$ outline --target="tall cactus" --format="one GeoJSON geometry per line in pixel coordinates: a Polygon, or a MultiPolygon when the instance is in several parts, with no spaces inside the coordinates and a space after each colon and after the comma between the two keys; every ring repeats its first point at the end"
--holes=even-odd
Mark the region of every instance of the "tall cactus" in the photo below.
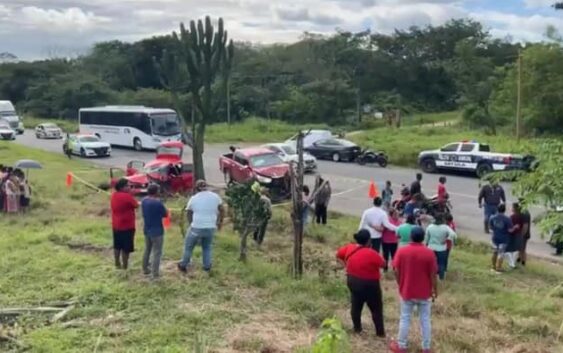
{"type": "Polygon", "coordinates": [[[228,35],[224,28],[223,20],[219,17],[217,31],[212,24],[209,15],[203,20],[191,21],[188,30],[182,22],[179,33],[173,32],[173,47],[164,51],[160,62],[156,63],[162,78],[163,85],[170,90],[179,110],[179,92],[191,92],[191,105],[195,106],[198,114],[193,114],[189,121],[187,114],[183,114],[184,120],[192,126],[192,130],[194,143],[192,148],[195,178],[201,179],[205,177],[203,161],[205,126],[215,117],[220,102],[219,93],[213,91],[213,84],[219,79],[227,82],[234,53],[234,45],[232,40],[228,41],[228,35]]]}

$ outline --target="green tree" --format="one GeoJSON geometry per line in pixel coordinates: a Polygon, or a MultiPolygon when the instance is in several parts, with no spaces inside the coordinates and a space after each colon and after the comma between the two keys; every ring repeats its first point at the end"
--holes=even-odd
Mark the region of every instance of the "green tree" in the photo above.
{"type": "MultiPolygon", "coordinates": [[[[234,46],[232,40],[228,42],[227,33],[224,29],[223,19],[219,18],[217,31],[213,26],[210,18],[206,16],[205,21],[191,21],[188,30],[181,24],[179,34],[174,32],[172,36],[173,40],[172,49],[164,51],[161,59],[157,66],[162,75],[168,89],[172,92],[173,98],[177,103],[177,109],[180,110],[179,95],[184,92],[191,92],[191,99],[189,103],[197,108],[197,114],[192,114],[191,123],[194,142],[192,149],[193,153],[194,172],[197,179],[205,179],[203,160],[205,128],[208,123],[212,122],[217,113],[222,95],[214,89],[216,82],[220,77],[225,78],[225,69],[234,56],[234,46]]],[[[190,122],[184,113],[184,118],[189,125],[190,122]]]]}
{"type": "MultiPolygon", "coordinates": [[[[525,131],[532,132],[558,134],[563,133],[563,99],[560,98],[563,91],[563,47],[557,43],[551,44],[537,44],[527,47],[522,53],[522,114],[525,131]]],[[[506,75],[499,87],[493,92],[492,111],[507,121],[512,121],[516,114],[516,100],[518,76],[517,67],[514,66],[507,70],[506,75]]]]}
{"type": "Polygon", "coordinates": [[[260,197],[260,185],[257,183],[246,183],[242,184],[233,184],[229,186],[226,192],[226,197],[234,230],[240,235],[240,252],[239,259],[244,262],[247,258],[247,240],[249,235],[258,229],[264,219],[269,216],[268,211],[265,206],[260,197]]]}

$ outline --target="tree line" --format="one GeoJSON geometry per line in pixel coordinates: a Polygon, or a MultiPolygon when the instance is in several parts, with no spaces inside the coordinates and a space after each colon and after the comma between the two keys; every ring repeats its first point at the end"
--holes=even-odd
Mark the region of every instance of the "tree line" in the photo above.
{"type": "MultiPolygon", "coordinates": [[[[291,122],[322,122],[336,125],[358,122],[371,116],[376,111],[431,112],[462,109],[467,123],[494,133],[500,128],[514,125],[517,91],[521,90],[523,126],[526,133],[563,132],[563,53],[561,37],[554,29],[548,29],[549,39],[542,43],[515,43],[509,39],[494,39],[480,23],[470,20],[453,20],[441,26],[413,27],[388,34],[365,32],[354,33],[339,31],[331,35],[304,34],[300,40],[292,44],[261,45],[239,42],[234,44],[234,57],[229,62],[228,75],[213,80],[211,89],[216,92],[217,104],[207,122],[241,121],[250,116],[268,117],[291,122]],[[517,63],[520,56],[522,61],[519,70],[517,63]]],[[[79,108],[104,104],[139,104],[158,107],[180,107],[181,115],[188,116],[194,111],[187,79],[185,86],[171,90],[160,65],[167,53],[178,49],[173,35],[149,38],[133,43],[111,41],[98,43],[86,54],[74,59],[56,58],[30,62],[8,62],[0,65],[0,98],[13,101],[20,111],[37,117],[75,119],[79,108]]]]}

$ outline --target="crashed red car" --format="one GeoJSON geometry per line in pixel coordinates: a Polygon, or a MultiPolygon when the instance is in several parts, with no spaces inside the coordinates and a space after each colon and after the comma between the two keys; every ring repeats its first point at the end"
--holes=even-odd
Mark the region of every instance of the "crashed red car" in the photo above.
{"type": "Polygon", "coordinates": [[[151,183],[158,184],[164,194],[187,194],[191,192],[193,188],[193,165],[182,161],[184,145],[180,142],[176,141],[162,143],[157,147],[155,159],[147,163],[140,161],[130,161],[124,171],[118,168],[113,168],[110,170],[112,187],[117,182],[119,174],[125,174],[124,178],[128,180],[132,194],[139,195],[146,194],[147,187],[151,183]]]}
{"type": "Polygon", "coordinates": [[[256,181],[269,190],[272,201],[281,201],[289,198],[291,194],[290,189],[289,165],[282,160],[279,155],[266,148],[246,148],[244,149],[237,149],[232,153],[225,154],[220,157],[219,162],[220,170],[224,175],[227,182],[243,183],[256,181]]]}

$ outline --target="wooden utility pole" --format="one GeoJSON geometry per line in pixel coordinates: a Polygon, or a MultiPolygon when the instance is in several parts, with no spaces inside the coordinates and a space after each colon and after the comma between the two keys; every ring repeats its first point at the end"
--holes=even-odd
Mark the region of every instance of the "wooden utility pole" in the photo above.
{"type": "Polygon", "coordinates": [[[304,135],[302,131],[299,131],[297,138],[297,148],[298,158],[297,167],[292,162],[290,170],[291,187],[293,206],[293,214],[292,214],[294,230],[293,267],[292,265],[294,278],[301,278],[303,271],[302,246],[303,242],[303,211],[304,207],[303,202],[303,185],[304,181],[303,158],[303,143],[304,135]]]}
{"type": "Polygon", "coordinates": [[[516,121],[516,137],[518,143],[520,140],[521,120],[522,86],[522,54],[520,50],[518,54],[517,73],[518,77],[517,78],[517,98],[516,121]]]}

